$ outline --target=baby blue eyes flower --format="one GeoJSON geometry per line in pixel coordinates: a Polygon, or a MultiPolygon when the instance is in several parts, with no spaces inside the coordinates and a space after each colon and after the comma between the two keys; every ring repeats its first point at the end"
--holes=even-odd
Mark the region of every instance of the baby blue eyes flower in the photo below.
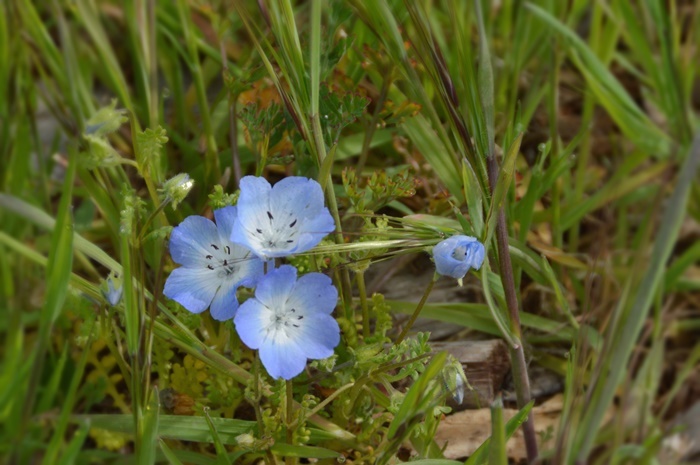
{"type": "Polygon", "coordinates": [[[200,216],[190,216],[172,231],[169,246],[171,255],[174,261],[183,266],[174,270],[165,282],[164,294],[193,313],[200,313],[209,307],[213,318],[220,321],[231,319],[235,314],[238,307],[236,291],[239,286],[253,287],[263,272],[263,262],[253,255],[251,251],[230,241],[231,232],[236,222],[236,207],[225,207],[214,212],[216,225],[208,219],[200,216]]]}
{"type": "Polygon", "coordinates": [[[442,241],[435,246],[433,250],[433,255],[436,266],[436,269],[439,274],[449,276],[453,278],[460,279],[464,277],[470,268],[479,269],[483,262],[485,254],[485,247],[473,237],[461,235],[456,235],[442,241]]]}
{"type": "Polygon", "coordinates": [[[109,276],[106,280],[106,290],[103,285],[101,289],[103,295],[110,305],[114,307],[118,305],[121,300],[123,292],[122,280],[115,274],[111,272],[109,276]]]}
{"type": "Polygon", "coordinates": [[[288,177],[280,181],[273,187],[262,177],[247,176],[241,179],[240,186],[241,191],[238,203],[238,220],[234,226],[231,236],[231,241],[247,247],[260,257],[266,260],[277,257],[284,257],[309,250],[318,244],[324,237],[335,229],[335,223],[324,203],[323,193],[320,185],[314,180],[302,177],[288,177]]]}
{"type": "Polygon", "coordinates": [[[250,298],[241,305],[234,319],[236,330],[243,342],[250,348],[259,350],[261,360],[268,373],[274,378],[291,379],[303,371],[308,359],[322,359],[331,356],[340,340],[339,325],[331,315],[337,303],[338,294],[329,277],[319,273],[308,273],[297,280],[297,269],[289,265],[282,265],[261,278],[256,289],[254,298],[250,298]]]}

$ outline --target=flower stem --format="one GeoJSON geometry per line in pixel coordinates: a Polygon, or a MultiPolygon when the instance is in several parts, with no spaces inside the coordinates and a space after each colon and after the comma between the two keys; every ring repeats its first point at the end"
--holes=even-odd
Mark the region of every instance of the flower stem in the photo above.
{"type": "Polygon", "coordinates": [[[368,305],[367,300],[367,295],[364,276],[364,271],[357,272],[357,283],[360,299],[362,311],[363,337],[366,339],[370,336],[370,318],[368,305]]]}
{"type": "MultiPolygon", "coordinates": [[[[316,155],[319,167],[323,167],[327,154],[320,117],[320,102],[321,68],[321,46],[322,12],[324,2],[318,0],[311,2],[310,68],[309,72],[311,80],[309,110],[310,110],[311,134],[308,141],[310,150],[316,155]]],[[[334,237],[336,244],[344,244],[341,220],[330,171],[328,171],[327,177],[317,179],[325,192],[329,210],[334,219],[336,226],[334,237]]],[[[342,291],[341,296],[345,311],[345,316],[354,322],[352,311],[352,291],[349,271],[344,266],[340,271],[340,286],[342,291]]]]}
{"type": "Polygon", "coordinates": [[[432,279],[429,283],[421,299],[413,313],[398,338],[395,342],[395,344],[399,344],[404,340],[413,324],[414,324],[420,313],[431,292],[434,285],[439,276],[436,272],[432,279]]]}
{"type": "MultiPolygon", "coordinates": [[[[260,401],[262,397],[260,390],[260,362],[259,355],[256,351],[252,366],[253,370],[252,377],[253,375],[253,398],[251,404],[255,413],[258,430],[258,439],[262,439],[264,435],[264,424],[262,418],[262,410],[260,405],[260,401]]],[[[267,463],[271,465],[278,465],[276,458],[270,449],[266,447],[265,452],[267,459],[267,463]]]]}
{"type": "MultiPolygon", "coordinates": [[[[293,381],[290,379],[286,381],[286,440],[288,445],[293,445],[294,431],[296,426],[293,419],[294,413],[293,385],[293,381]]],[[[285,465],[294,465],[296,462],[296,457],[285,456],[285,465]]]]}
{"type": "Polygon", "coordinates": [[[331,394],[311,410],[306,413],[305,418],[311,417],[313,415],[317,413],[327,406],[331,402],[336,398],[343,392],[355,386],[355,382],[351,382],[337,389],[331,394]]]}
{"type": "MultiPolygon", "coordinates": [[[[522,334],[519,313],[519,306],[516,292],[508,243],[508,234],[504,209],[500,208],[498,214],[496,230],[499,264],[499,269],[503,286],[508,310],[511,335],[518,340],[522,340],[522,334]]],[[[523,346],[522,343],[516,346],[508,346],[511,355],[513,376],[516,392],[518,408],[522,408],[529,403],[531,399],[530,386],[523,346]]],[[[537,459],[538,449],[532,411],[523,425],[523,430],[528,459],[531,464],[537,459]]],[[[488,159],[489,180],[492,193],[495,189],[497,180],[499,167],[496,158],[492,155],[488,159]]]]}

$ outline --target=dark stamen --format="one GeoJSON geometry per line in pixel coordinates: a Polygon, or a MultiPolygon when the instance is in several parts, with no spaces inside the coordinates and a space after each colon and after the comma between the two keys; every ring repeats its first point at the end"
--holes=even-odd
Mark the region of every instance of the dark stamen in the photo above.
{"type": "Polygon", "coordinates": [[[300,316],[299,315],[298,320],[300,320],[304,318],[303,314],[302,316],[300,316]]]}
{"type": "Polygon", "coordinates": [[[285,242],[289,243],[293,243],[295,241],[291,240],[288,240],[285,242]]]}
{"type": "Polygon", "coordinates": [[[206,258],[207,259],[211,260],[213,257],[212,255],[207,255],[206,258]]]}
{"type": "Polygon", "coordinates": [[[226,266],[228,265],[228,263],[226,259],[223,261],[223,265],[226,266]]]}
{"type": "Polygon", "coordinates": [[[291,308],[291,312],[293,313],[297,311],[293,308],[292,310],[291,308]]]}
{"type": "Polygon", "coordinates": [[[219,247],[214,244],[210,244],[212,248],[216,249],[214,250],[219,250],[219,247]]]}
{"type": "Polygon", "coordinates": [[[297,328],[299,328],[299,325],[295,324],[291,325],[297,328]]]}
{"type": "Polygon", "coordinates": [[[256,231],[260,234],[262,234],[262,230],[260,229],[256,229],[256,231]]]}
{"type": "Polygon", "coordinates": [[[230,255],[230,248],[229,246],[225,246],[225,250],[228,255],[230,255]]]}
{"type": "Polygon", "coordinates": [[[211,265],[207,265],[207,268],[211,270],[214,270],[214,267],[211,265]]]}
{"type": "Polygon", "coordinates": [[[297,219],[295,219],[289,226],[290,228],[295,226],[296,222],[297,224],[297,219]]]}
{"type": "Polygon", "coordinates": [[[272,221],[274,219],[273,216],[270,211],[267,211],[267,215],[270,221],[272,221]]]}

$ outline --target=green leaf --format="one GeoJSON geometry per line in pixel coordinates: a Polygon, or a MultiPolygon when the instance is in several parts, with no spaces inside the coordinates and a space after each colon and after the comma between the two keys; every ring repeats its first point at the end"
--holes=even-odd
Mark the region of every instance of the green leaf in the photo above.
{"type": "MultiPolygon", "coordinates": [[[[505,425],[505,439],[510,439],[515,432],[527,419],[530,412],[534,405],[534,401],[531,401],[513,416],[505,425]]],[[[489,438],[474,452],[464,464],[465,465],[480,465],[487,462],[489,457],[491,438],[489,438]]]]}
{"type": "Polygon", "coordinates": [[[213,440],[216,452],[216,463],[219,465],[232,465],[227,455],[226,450],[219,436],[216,428],[209,414],[208,408],[204,408],[204,417],[206,421],[213,440]]]}
{"type": "Polygon", "coordinates": [[[486,232],[487,236],[484,239],[484,244],[489,244],[492,236],[495,231],[498,214],[503,206],[508,191],[511,185],[515,170],[515,161],[519,152],[521,141],[524,133],[520,133],[513,142],[507,151],[501,165],[489,208],[486,221],[486,232]]]}
{"type": "Polygon", "coordinates": [[[344,456],[343,454],[326,448],[302,445],[293,445],[282,443],[275,443],[271,448],[276,455],[280,455],[288,457],[309,458],[317,458],[315,459],[329,458],[336,459],[344,456]]]}
{"type": "Polygon", "coordinates": [[[434,357],[419,378],[413,384],[405,396],[398,411],[392,421],[387,432],[388,437],[395,438],[400,427],[402,430],[402,434],[405,438],[410,432],[410,429],[418,424],[414,420],[425,415],[426,398],[432,391],[428,388],[428,384],[434,379],[439,376],[446,361],[446,352],[441,352],[434,357]]]}
{"type": "Polygon", "coordinates": [[[623,86],[578,35],[575,31],[568,27],[542,8],[532,3],[526,3],[525,7],[538,19],[564,37],[570,46],[569,53],[571,59],[585,78],[588,84],[600,103],[620,127],[627,137],[648,152],[661,157],[667,157],[672,143],[666,134],[658,128],[637,105],[623,86]]]}
{"type": "MultiPolygon", "coordinates": [[[[591,452],[596,436],[605,413],[614,399],[618,387],[628,370],[628,363],[644,324],[654,298],[664,279],[666,264],[672,252],[687,210],[687,206],[690,190],[696,179],[697,171],[700,164],[700,133],[695,138],[691,149],[680,172],[674,191],[668,200],[660,224],[660,228],[655,238],[650,259],[643,258],[646,270],[639,286],[634,294],[634,300],[622,299],[614,312],[621,317],[628,316],[616,327],[620,329],[612,336],[613,343],[606,358],[602,360],[604,372],[609,376],[599,378],[591,388],[593,394],[578,428],[574,444],[574,453],[579,460],[586,460],[591,452]]],[[[636,278],[632,274],[629,283],[636,278]]]]}
{"type": "MultiPolygon", "coordinates": [[[[162,438],[166,438],[187,441],[214,443],[209,425],[204,417],[189,417],[177,415],[160,415],[158,423],[158,435],[162,438]]],[[[129,414],[93,414],[91,415],[76,415],[72,417],[77,421],[89,421],[92,426],[110,431],[133,434],[134,430],[133,416],[129,414]]],[[[243,434],[257,431],[257,425],[255,421],[219,418],[211,418],[211,422],[215,427],[222,444],[238,445],[237,437],[243,434]]],[[[310,428],[310,437],[312,442],[334,439],[338,439],[338,435],[314,428],[310,428]]]]}
{"type": "Polygon", "coordinates": [[[489,446],[489,465],[506,465],[508,461],[506,453],[506,434],[503,419],[503,405],[502,400],[499,395],[491,406],[491,440],[489,446]]]}

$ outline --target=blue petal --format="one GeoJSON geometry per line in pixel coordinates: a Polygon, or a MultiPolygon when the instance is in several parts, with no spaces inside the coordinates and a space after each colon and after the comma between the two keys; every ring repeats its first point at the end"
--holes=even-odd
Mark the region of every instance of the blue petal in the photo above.
{"type": "Polygon", "coordinates": [[[210,251],[206,248],[213,243],[215,244],[220,242],[219,234],[216,227],[213,222],[201,216],[189,216],[178,226],[173,229],[169,243],[170,254],[175,262],[184,266],[195,267],[206,267],[206,256],[210,251]]]}
{"type": "MultiPolygon", "coordinates": [[[[256,286],[258,281],[264,274],[264,262],[252,253],[251,251],[247,250],[246,255],[242,256],[245,258],[236,259],[237,264],[236,275],[238,279],[236,285],[239,286],[251,287],[252,288],[256,286]]],[[[235,245],[235,249],[241,246],[235,245]]]]}
{"type": "Polygon", "coordinates": [[[287,308],[294,308],[301,309],[305,315],[317,312],[328,314],[332,313],[337,304],[338,294],[337,289],[333,286],[332,281],[329,277],[320,273],[310,273],[299,278],[293,290],[289,296],[286,305],[287,308]]]}
{"type": "Polygon", "coordinates": [[[282,342],[274,340],[270,340],[260,347],[260,358],[263,364],[270,376],[276,379],[281,377],[288,380],[301,373],[306,365],[307,359],[299,345],[294,341],[289,340],[282,342]]]}
{"type": "Polygon", "coordinates": [[[478,270],[482,266],[485,256],[485,247],[480,242],[476,241],[469,244],[467,248],[467,255],[466,260],[471,267],[478,270]]]}
{"type": "Polygon", "coordinates": [[[240,234],[240,229],[247,229],[251,233],[257,228],[266,225],[268,220],[266,212],[270,210],[269,202],[271,187],[269,183],[262,177],[246,176],[240,180],[240,189],[241,191],[238,202],[238,220],[234,228],[233,234],[240,234]]]}
{"type": "Polygon", "coordinates": [[[283,265],[278,268],[270,271],[259,280],[255,293],[255,297],[263,304],[272,309],[284,308],[291,292],[295,287],[297,272],[296,268],[290,265],[283,265]]]}
{"type": "Polygon", "coordinates": [[[216,222],[216,226],[221,239],[219,240],[223,243],[227,243],[230,242],[230,238],[234,224],[236,223],[237,217],[237,208],[234,206],[228,206],[215,210],[214,214],[216,222]]]}
{"type": "Polygon", "coordinates": [[[276,213],[286,212],[290,218],[312,218],[316,216],[324,206],[324,199],[322,190],[320,184],[311,179],[302,177],[287,177],[275,184],[270,194],[270,206],[276,213]]]}
{"type": "Polygon", "coordinates": [[[299,238],[291,251],[293,253],[300,253],[315,247],[326,235],[335,230],[335,223],[327,208],[324,207],[324,198],[320,184],[311,179],[300,177],[288,177],[275,184],[270,195],[270,206],[276,214],[284,213],[290,223],[296,220],[296,227],[300,234],[299,238]]]}
{"type": "Polygon", "coordinates": [[[256,299],[247,299],[239,308],[234,318],[234,322],[236,330],[240,338],[245,345],[252,349],[259,349],[263,343],[267,333],[266,328],[273,316],[271,311],[256,299]]]}
{"type": "MultiPolygon", "coordinates": [[[[474,243],[478,243],[475,238],[462,235],[456,235],[442,241],[434,247],[433,252],[437,273],[459,279],[463,278],[469,270],[473,262],[470,255],[474,253],[473,248],[474,243]],[[457,247],[463,247],[464,258],[461,260],[456,259],[454,255],[457,247]]],[[[477,249],[476,254],[480,254],[477,249]]]]}
{"type": "Polygon", "coordinates": [[[317,245],[331,232],[335,231],[335,223],[333,219],[326,209],[324,209],[327,215],[322,215],[304,227],[305,231],[300,236],[293,253],[301,253],[311,249],[317,245]]]}
{"type": "Polygon", "coordinates": [[[210,312],[213,319],[220,321],[225,321],[233,318],[239,306],[236,294],[236,291],[238,287],[237,283],[232,280],[223,282],[213,299],[210,308],[210,312]]]}
{"type": "Polygon", "coordinates": [[[310,359],[321,359],[329,357],[334,354],[334,348],[340,343],[340,329],[336,320],[330,315],[321,313],[317,313],[306,317],[300,321],[299,341],[303,352],[306,357],[310,359]]]}
{"type": "Polygon", "coordinates": [[[256,255],[262,258],[272,258],[265,254],[261,247],[261,239],[257,230],[262,231],[269,227],[269,219],[266,212],[270,211],[269,201],[271,186],[264,178],[252,176],[245,176],[240,183],[241,191],[238,202],[237,220],[234,225],[230,237],[231,241],[246,247],[253,251],[256,255]]]}
{"type": "Polygon", "coordinates": [[[179,303],[189,311],[195,313],[200,313],[206,309],[211,303],[221,283],[219,279],[211,279],[216,277],[209,269],[189,268],[182,267],[174,270],[166,280],[164,291],[164,295],[173,300],[179,303]]]}

